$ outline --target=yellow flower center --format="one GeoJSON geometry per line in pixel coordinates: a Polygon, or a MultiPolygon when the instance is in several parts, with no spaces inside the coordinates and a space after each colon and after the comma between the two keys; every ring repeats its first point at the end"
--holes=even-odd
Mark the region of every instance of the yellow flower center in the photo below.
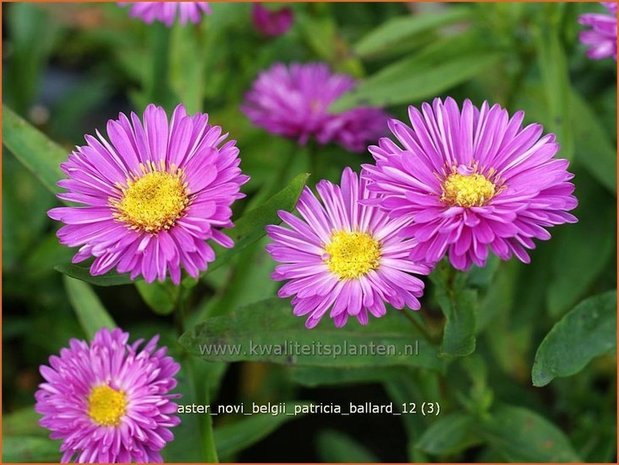
{"type": "Polygon", "coordinates": [[[441,201],[451,206],[469,207],[482,206],[492,199],[496,192],[496,186],[488,179],[484,175],[476,173],[465,175],[457,173],[452,173],[443,180],[441,201]]]}
{"type": "Polygon", "coordinates": [[[119,426],[121,417],[125,414],[127,402],[124,392],[115,390],[107,385],[100,385],[92,389],[88,399],[88,414],[93,421],[99,425],[104,426],[119,426]]]}
{"type": "Polygon", "coordinates": [[[135,179],[128,179],[127,187],[123,188],[123,195],[121,199],[112,203],[116,210],[116,218],[125,223],[135,230],[151,233],[155,233],[169,229],[174,226],[177,220],[183,216],[189,204],[189,197],[186,184],[183,179],[183,171],[174,169],[170,171],[157,170],[153,164],[150,171],[143,167],[143,175],[135,179]]]}
{"type": "Polygon", "coordinates": [[[333,233],[330,243],[324,248],[327,255],[325,261],[330,271],[336,275],[341,279],[354,279],[366,274],[369,272],[378,268],[381,255],[380,243],[368,234],[360,232],[354,232],[338,231],[333,233]]]}

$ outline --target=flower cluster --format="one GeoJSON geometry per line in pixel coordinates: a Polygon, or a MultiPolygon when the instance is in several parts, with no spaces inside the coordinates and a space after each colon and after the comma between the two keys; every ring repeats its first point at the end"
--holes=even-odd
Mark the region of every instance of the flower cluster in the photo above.
{"type": "Polygon", "coordinates": [[[513,256],[528,264],[528,249],[535,248],[534,239],[545,240],[550,238],[548,227],[577,220],[569,211],[577,206],[567,160],[553,158],[558,149],[554,134],[543,135],[541,124],[522,126],[524,115],[521,111],[511,117],[499,105],[489,106],[485,101],[479,109],[466,99],[461,110],[452,98],[409,108],[410,127],[394,118],[388,124],[398,143],[388,138],[380,139],[378,146],[369,147],[376,163],[364,165],[361,181],[349,169],[344,172],[340,187],[323,180],[317,187],[322,203],[307,188],[296,207],[302,218],[280,211],[280,216],[287,226],[272,226],[267,229],[272,242],[267,249],[279,264],[273,275],[274,279],[288,281],[280,290],[280,297],[291,297],[295,315],[309,315],[306,324],[311,329],[327,312],[337,326],[344,325],[349,317],[356,317],[360,323],[367,324],[369,314],[379,317],[385,313],[385,302],[399,308],[418,309],[423,283],[412,274],[425,275],[446,255],[455,268],[466,271],[473,265],[484,266],[490,251],[505,261],[513,256]]]}
{"type": "Polygon", "coordinates": [[[40,424],[51,431],[50,439],[62,439],[62,462],[98,463],[163,462],[159,451],[174,437],[170,429],[180,423],[176,404],[171,400],[178,396],[170,393],[176,386],[175,376],[180,367],[167,353],[166,347],[157,348],[157,337],[152,338],[141,350],[142,340],[128,344],[129,335],[119,329],[100,329],[90,344],[73,338],[68,348],[61,349],[59,356],[50,356],[49,365],[42,365],[39,370],[45,381],[36,393],[36,411],[42,415],[40,424]]]}
{"type": "Polygon", "coordinates": [[[617,2],[603,2],[602,5],[607,9],[610,14],[592,13],[582,14],[579,19],[580,24],[591,27],[589,30],[580,32],[580,41],[585,45],[589,47],[587,54],[590,58],[598,60],[611,57],[617,59],[617,2]]]}
{"type": "Polygon", "coordinates": [[[382,109],[374,107],[359,107],[340,113],[331,112],[330,107],[338,98],[355,87],[356,81],[348,75],[332,73],[325,63],[296,64],[286,65],[278,63],[260,74],[247,94],[242,109],[252,123],[272,133],[297,140],[301,144],[305,144],[313,137],[320,145],[334,142],[353,152],[363,152],[370,143],[386,133],[388,116],[382,109]]]}

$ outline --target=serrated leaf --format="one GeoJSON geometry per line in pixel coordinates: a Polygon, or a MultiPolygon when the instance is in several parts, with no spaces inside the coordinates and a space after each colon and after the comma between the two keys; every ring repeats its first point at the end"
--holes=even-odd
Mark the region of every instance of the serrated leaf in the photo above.
{"type": "Polygon", "coordinates": [[[56,184],[62,177],[59,164],[67,159],[67,151],[52,141],[3,104],[3,143],[23,165],[37,177],[46,188],[55,194],[60,191],[56,184]]]}
{"type": "Polygon", "coordinates": [[[567,314],[554,326],[541,343],[537,351],[532,371],[532,378],[534,386],[544,386],[557,377],[569,376],[579,372],[583,368],[595,357],[604,354],[616,347],[616,291],[611,291],[588,298],[583,301],[567,314]]]}
{"type": "Polygon", "coordinates": [[[436,349],[428,343],[416,332],[415,328],[407,323],[403,316],[394,311],[379,319],[373,320],[365,327],[350,324],[343,328],[335,328],[331,320],[326,318],[312,331],[305,328],[303,319],[293,316],[291,306],[286,300],[275,298],[248,305],[228,314],[208,318],[180,337],[179,342],[192,353],[210,361],[259,361],[298,366],[355,367],[415,366],[438,370],[443,369],[443,364],[437,357],[436,349]],[[371,350],[370,345],[383,347],[390,355],[380,355],[376,349],[371,350]],[[320,341],[322,349],[316,348],[316,341],[320,341]]]}
{"type": "Polygon", "coordinates": [[[69,300],[75,311],[78,319],[88,338],[92,339],[99,329],[105,328],[114,329],[116,325],[111,317],[101,303],[98,297],[87,283],[71,278],[65,276],[64,279],[65,286],[69,300]]]}
{"type": "Polygon", "coordinates": [[[306,173],[297,176],[283,189],[274,195],[261,205],[249,211],[236,220],[234,228],[225,232],[236,243],[232,249],[226,249],[218,248],[217,259],[209,266],[208,271],[213,271],[226,263],[235,255],[260,239],[266,235],[265,227],[270,224],[279,224],[281,221],[277,215],[278,210],[283,210],[290,211],[294,209],[304,187],[310,175],[306,173]]]}
{"type": "Polygon", "coordinates": [[[409,40],[412,36],[430,31],[439,27],[467,20],[471,15],[471,11],[467,8],[450,7],[444,11],[437,13],[429,13],[395,18],[385,22],[369,33],[365,36],[354,46],[354,50],[357,55],[364,58],[370,56],[379,54],[384,51],[389,49],[404,40],[409,40]]]}

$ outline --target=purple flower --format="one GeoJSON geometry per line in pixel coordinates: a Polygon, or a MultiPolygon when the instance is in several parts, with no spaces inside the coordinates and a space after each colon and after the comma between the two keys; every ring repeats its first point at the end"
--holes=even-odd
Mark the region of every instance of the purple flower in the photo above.
{"type": "Polygon", "coordinates": [[[109,120],[107,126],[108,141],[97,131],[97,137],[85,135],[87,146],[78,147],[61,166],[68,178],[57,184],[68,191],[57,195],[60,199],[82,205],[54,208],[48,213],[51,218],[66,223],[57,233],[62,244],[80,248],[72,262],[79,262],[95,256],[90,269],[91,275],[101,275],[114,268],[121,273],[131,272],[131,280],[143,275],[147,282],[165,279],[168,274],[177,285],[180,281],[182,267],[194,278],[215,259],[215,252],[205,241],[210,239],[225,247],[233,247],[233,242],[219,230],[233,226],[231,204],[244,196],[239,189],[249,178],[241,173],[235,141],[222,142],[227,138],[219,126],[209,126],[207,113],[188,116],[182,104],[176,108],[170,121],[162,108],[150,104],[144,112],[143,123],[134,112],[128,117],[121,113],[118,120],[109,120]]]}
{"type": "Polygon", "coordinates": [[[603,2],[602,4],[611,14],[600,14],[592,13],[584,14],[579,17],[579,23],[591,27],[589,30],[580,32],[580,41],[585,45],[589,47],[587,54],[590,58],[597,60],[611,57],[617,60],[617,3],[611,2],[603,2]]]}
{"type": "Polygon", "coordinates": [[[326,64],[321,63],[284,65],[279,63],[260,74],[246,98],[242,110],[254,124],[272,133],[297,140],[302,144],[306,144],[312,137],[322,144],[336,142],[351,151],[363,151],[370,142],[385,134],[387,127],[387,114],[378,108],[368,107],[357,108],[338,114],[329,111],[329,106],[341,96],[355,87],[356,82],[352,77],[342,74],[332,74],[326,64]]]}
{"type": "Polygon", "coordinates": [[[58,356],[51,356],[48,365],[41,365],[40,372],[45,380],[35,394],[36,402],[35,410],[42,415],[39,424],[50,430],[50,439],[61,439],[62,462],[99,463],[162,462],[160,451],[174,437],[170,429],[181,422],[177,415],[177,405],[170,400],[179,396],[169,393],[177,384],[174,377],[179,370],[179,365],[168,355],[165,347],[157,348],[158,336],[154,337],[140,350],[143,339],[128,345],[129,334],[117,329],[100,329],[91,343],[71,338],[69,348],[63,348],[58,356]]]}
{"type": "Polygon", "coordinates": [[[163,23],[170,28],[176,19],[178,14],[180,24],[184,25],[189,22],[197,24],[202,20],[202,14],[211,14],[211,9],[208,2],[137,2],[133,3],[119,3],[120,6],[130,5],[130,16],[140,19],[149,24],[158,21],[163,23]]]}
{"type": "Polygon", "coordinates": [[[445,100],[435,99],[432,106],[424,102],[421,111],[411,106],[408,110],[412,128],[397,120],[390,121],[390,128],[400,145],[387,138],[380,139],[379,146],[369,147],[377,165],[364,165],[365,174],[370,182],[369,189],[379,196],[377,203],[395,218],[406,218],[414,221],[405,230],[420,243],[411,251],[411,259],[436,263],[447,253],[454,268],[466,270],[473,264],[484,267],[489,250],[505,261],[513,255],[527,264],[530,260],[526,250],[536,248],[533,239],[549,240],[548,227],[578,220],[568,212],[577,206],[567,160],[553,158],[559,147],[553,134],[542,135],[544,129],[538,123],[522,128],[524,113],[520,111],[510,118],[506,110],[497,105],[490,107],[485,101],[479,110],[467,99],[461,111],[453,98],[445,100]]]}
{"type": "Polygon", "coordinates": [[[430,271],[428,266],[408,259],[410,249],[414,247],[415,240],[400,236],[401,229],[411,223],[408,218],[390,219],[387,213],[363,202],[377,197],[366,189],[366,182],[348,168],[343,171],[340,187],[324,180],[316,185],[321,201],[306,187],[296,205],[301,218],[282,210],[278,214],[287,226],[267,226],[267,232],[272,242],[267,246],[267,250],[278,264],[273,275],[274,280],[288,281],[277,294],[283,298],[291,297],[295,316],[309,315],[305,326],[314,328],[328,311],[337,328],[345,325],[349,317],[355,317],[363,325],[368,324],[369,314],[379,318],[386,313],[385,301],[399,309],[405,306],[415,310],[421,308],[418,298],[423,294],[424,283],[410,273],[426,275],[430,271]]]}
{"type": "Polygon", "coordinates": [[[289,30],[292,25],[294,17],[292,9],[288,7],[285,7],[278,10],[271,10],[258,3],[254,3],[252,7],[252,20],[256,30],[266,37],[276,37],[284,34],[289,30]]]}

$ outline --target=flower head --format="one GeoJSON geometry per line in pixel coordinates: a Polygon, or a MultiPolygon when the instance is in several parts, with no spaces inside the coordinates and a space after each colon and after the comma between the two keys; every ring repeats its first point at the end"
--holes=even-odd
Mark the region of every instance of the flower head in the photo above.
{"type": "Polygon", "coordinates": [[[35,410],[42,415],[40,424],[51,431],[50,438],[63,440],[60,449],[63,463],[72,461],[96,463],[162,462],[160,451],[174,437],[170,429],[180,423],[180,418],[176,416],[177,406],[171,399],[178,396],[169,392],[176,387],[175,376],[180,367],[167,353],[166,347],[157,348],[158,337],[154,337],[140,350],[143,340],[128,344],[129,334],[117,329],[100,329],[91,343],[74,339],[70,341],[69,348],[62,349],[59,356],[50,356],[49,365],[42,365],[39,370],[45,380],[35,394],[36,402],[35,410]]]}
{"type": "Polygon", "coordinates": [[[252,7],[252,20],[256,30],[266,37],[276,37],[284,34],[289,30],[293,23],[294,15],[292,9],[288,7],[281,8],[278,10],[271,10],[259,3],[254,3],[252,7]]]}
{"type": "Polygon", "coordinates": [[[242,110],[254,124],[272,133],[298,140],[300,144],[306,144],[312,137],[322,144],[336,142],[351,151],[364,151],[369,142],[383,135],[387,127],[387,114],[379,108],[371,107],[360,107],[341,113],[332,113],[329,108],[338,98],[355,87],[356,82],[352,77],[342,74],[333,74],[326,64],[321,63],[284,65],[279,63],[262,72],[246,96],[242,110]]]}
{"type": "Polygon", "coordinates": [[[602,5],[607,9],[610,14],[587,13],[579,16],[579,23],[586,26],[590,26],[590,29],[580,33],[580,41],[585,45],[589,47],[587,54],[590,58],[598,60],[611,57],[617,60],[617,3],[613,2],[602,2],[602,5]]]}
{"type": "Polygon", "coordinates": [[[396,218],[408,218],[414,221],[405,230],[419,242],[411,253],[411,259],[437,263],[446,253],[456,269],[466,270],[473,264],[484,266],[490,250],[504,261],[514,255],[525,263],[530,262],[526,249],[536,248],[533,239],[549,240],[548,227],[577,220],[568,211],[576,207],[577,201],[573,195],[574,185],[568,181],[574,176],[567,171],[568,160],[553,158],[559,149],[553,134],[543,135],[543,127],[537,123],[522,128],[524,112],[517,112],[511,119],[506,110],[497,105],[490,107],[485,101],[479,110],[467,99],[461,110],[453,99],[435,99],[432,106],[424,102],[421,111],[409,106],[410,127],[397,120],[390,121],[390,127],[400,146],[387,138],[380,139],[379,145],[370,147],[377,164],[364,166],[370,189],[380,197],[374,201],[396,218]]]}
{"type": "Polygon", "coordinates": [[[208,2],[137,2],[133,3],[120,3],[121,6],[130,5],[130,16],[141,19],[146,23],[150,24],[156,21],[163,23],[170,28],[178,16],[180,24],[184,25],[189,22],[197,24],[201,21],[203,14],[211,14],[211,8],[208,2]]]}
{"type": "Polygon", "coordinates": [[[175,109],[170,122],[163,108],[149,105],[145,111],[142,122],[134,112],[128,117],[121,113],[118,119],[109,121],[107,127],[109,142],[97,131],[97,137],[86,135],[87,146],[77,148],[61,166],[68,178],[57,184],[68,191],[57,195],[60,199],[82,205],[56,208],[49,211],[49,216],[66,224],[57,233],[62,244],[80,248],[73,261],[78,262],[94,257],[90,270],[93,275],[103,274],[114,268],[121,273],[130,272],[132,280],[142,275],[147,282],[165,279],[168,273],[176,284],[180,282],[182,267],[195,278],[215,259],[214,251],[205,241],[210,239],[227,248],[234,244],[219,229],[233,227],[231,206],[235,200],[243,197],[239,189],[249,178],[240,172],[238,152],[234,141],[223,142],[227,136],[220,127],[209,125],[207,114],[188,115],[181,104],[175,109]]]}
{"type": "Polygon", "coordinates": [[[363,202],[377,197],[366,189],[366,182],[348,168],[343,172],[339,187],[323,179],[317,186],[321,201],[306,187],[296,206],[301,218],[284,211],[278,213],[287,226],[268,226],[267,231],[271,241],[266,249],[279,264],[273,275],[274,279],[287,282],[280,290],[278,295],[283,298],[291,297],[295,316],[309,315],[305,325],[312,329],[328,311],[337,328],[345,325],[349,317],[356,317],[361,324],[368,324],[369,314],[379,318],[386,313],[386,302],[401,310],[405,305],[415,310],[421,308],[418,299],[423,293],[424,283],[410,273],[425,275],[431,270],[426,265],[411,261],[408,257],[410,249],[415,245],[415,240],[400,236],[401,229],[411,223],[408,219],[390,219],[387,213],[363,202]]]}

